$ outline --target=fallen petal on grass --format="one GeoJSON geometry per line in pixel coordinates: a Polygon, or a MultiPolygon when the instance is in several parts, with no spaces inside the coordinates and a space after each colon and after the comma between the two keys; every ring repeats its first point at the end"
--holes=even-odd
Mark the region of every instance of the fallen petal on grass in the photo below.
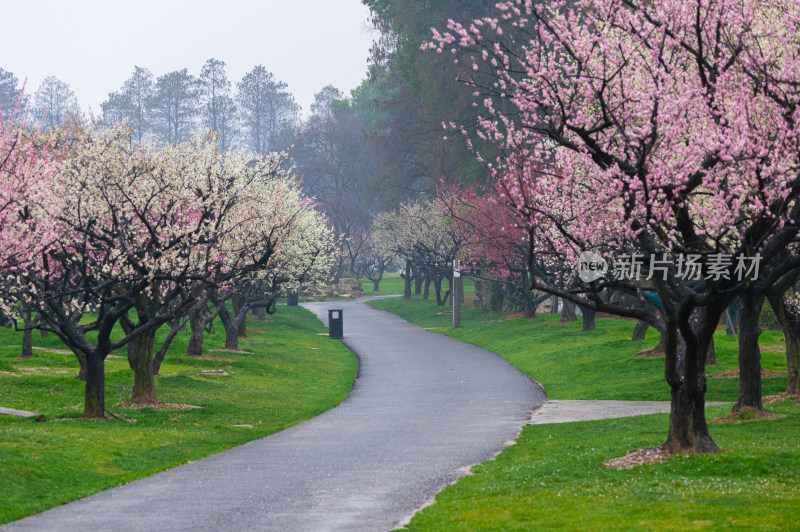
{"type": "Polygon", "coordinates": [[[659,448],[651,447],[652,448],[637,449],[629,451],[625,456],[609,460],[603,463],[608,468],[628,469],[645,464],[664,462],[672,456],[671,452],[659,448]]]}

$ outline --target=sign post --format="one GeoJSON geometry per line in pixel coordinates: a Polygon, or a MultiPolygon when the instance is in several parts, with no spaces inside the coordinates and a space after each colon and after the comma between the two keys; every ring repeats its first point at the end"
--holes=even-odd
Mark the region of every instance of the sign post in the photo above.
{"type": "Polygon", "coordinates": [[[451,301],[453,305],[453,328],[460,328],[460,305],[462,294],[460,293],[461,285],[460,280],[461,275],[460,270],[460,261],[456,258],[453,262],[453,292],[451,295],[451,301]]]}

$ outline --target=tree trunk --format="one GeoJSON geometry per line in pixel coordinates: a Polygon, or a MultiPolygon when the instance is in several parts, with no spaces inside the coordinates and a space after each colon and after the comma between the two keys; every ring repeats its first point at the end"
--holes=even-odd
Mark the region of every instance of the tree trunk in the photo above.
{"type": "Polygon", "coordinates": [[[423,275],[419,272],[415,274],[414,279],[414,295],[420,295],[422,290],[423,280],[423,275]]]}
{"type": "Polygon", "coordinates": [[[438,307],[443,305],[441,290],[442,291],[442,278],[434,278],[433,281],[434,289],[437,303],[438,307]]]}
{"type": "Polygon", "coordinates": [[[229,327],[225,326],[225,331],[226,339],[224,348],[230,350],[238,350],[238,330],[233,324],[229,327]]]}
{"type": "Polygon", "coordinates": [[[548,313],[553,314],[558,314],[558,301],[560,299],[556,296],[552,296],[551,301],[550,312],[548,313]]]}
{"type": "Polygon", "coordinates": [[[247,336],[247,314],[245,313],[242,317],[240,323],[239,322],[237,333],[240,338],[246,338],[247,336]]]}
{"type": "Polygon", "coordinates": [[[758,340],[761,333],[760,315],[765,297],[763,293],[757,294],[748,290],[740,296],[741,305],[739,311],[738,331],[739,349],[739,396],[737,402],[732,408],[732,412],[737,412],[744,407],[751,407],[758,410],[763,410],[762,397],[761,368],[761,355],[758,340]]]}
{"type": "MultiPolygon", "coordinates": [[[[242,295],[243,296],[233,296],[232,300],[233,312],[233,316],[239,316],[241,310],[246,303],[246,296],[242,295]]],[[[245,312],[241,320],[237,325],[237,333],[238,337],[242,338],[246,338],[247,317],[245,312]]]]}
{"type": "Polygon", "coordinates": [[[654,357],[658,357],[666,355],[666,335],[664,332],[660,332],[659,341],[656,347],[652,348],[654,349],[640,351],[642,352],[637,354],[641,356],[654,357]]]}
{"type": "Polygon", "coordinates": [[[42,329],[40,330],[41,338],[48,338],[48,331],[44,329],[42,329]]]}
{"type": "Polygon", "coordinates": [[[266,321],[266,308],[264,307],[258,307],[255,312],[256,312],[256,320],[260,322],[266,321]]]}
{"type": "Polygon", "coordinates": [[[404,291],[403,300],[411,300],[411,261],[407,259],[405,268],[404,285],[404,291]]]}
{"type": "MultiPolygon", "coordinates": [[[[153,358],[152,371],[154,375],[160,375],[160,367],[173,340],[181,329],[181,319],[176,319],[171,325],[170,330],[166,338],[153,358]]],[[[185,323],[183,328],[185,329],[185,323]]]]}
{"type": "Polygon", "coordinates": [[[87,381],[87,360],[85,354],[80,350],[71,346],[70,348],[73,352],[78,360],[80,369],[78,373],[75,377],[75,379],[85,382],[87,381]]]}
{"type": "Polygon", "coordinates": [[[139,403],[151,403],[156,401],[154,386],[153,357],[153,352],[156,330],[151,330],[136,336],[132,341],[134,347],[133,352],[134,365],[133,369],[134,373],[133,401],[139,403]]]}
{"type": "Polygon", "coordinates": [[[659,341],[657,345],[651,352],[655,354],[661,355],[666,353],[666,342],[665,333],[661,332],[659,337],[659,341]]]}
{"type": "Polygon", "coordinates": [[[450,294],[454,294],[455,293],[453,289],[454,281],[455,280],[451,277],[447,277],[448,285],[448,290],[447,290],[450,294]]]}
{"type": "Polygon", "coordinates": [[[595,322],[596,312],[593,310],[585,307],[581,307],[582,314],[583,326],[582,331],[588,331],[595,330],[595,322]]]}
{"type": "Polygon", "coordinates": [[[739,311],[741,306],[741,302],[738,296],[734,301],[726,310],[726,334],[730,335],[734,333],[738,335],[738,323],[739,311]]]}
{"type": "Polygon", "coordinates": [[[379,291],[379,285],[381,281],[381,279],[379,278],[372,281],[373,283],[373,291],[379,291]]]}
{"type": "Polygon", "coordinates": [[[194,308],[190,309],[188,314],[190,327],[190,336],[187,348],[187,356],[201,356],[203,351],[204,329],[200,316],[200,312],[199,309],[194,308]]]}
{"type": "Polygon", "coordinates": [[[576,307],[575,304],[565,299],[562,302],[562,309],[561,313],[560,322],[572,322],[577,321],[577,316],[575,311],[576,307]]]}
{"type": "MultiPolygon", "coordinates": [[[[129,366],[134,371],[136,364],[136,356],[135,349],[133,341],[129,341],[126,345],[126,353],[129,366]]],[[[131,333],[135,327],[133,323],[129,318],[129,316],[125,315],[120,320],[120,325],[126,335],[131,333]]]]}
{"type": "Polygon", "coordinates": [[[716,361],[715,344],[713,338],[710,343],[708,352],[706,358],[706,366],[716,365],[716,361]]]}
{"type": "Polygon", "coordinates": [[[223,324],[226,339],[224,348],[231,350],[238,350],[238,325],[233,315],[224,307],[224,302],[220,303],[223,307],[219,311],[219,316],[223,324]]]}
{"type": "Polygon", "coordinates": [[[25,314],[24,319],[24,326],[21,358],[29,358],[33,357],[32,344],[32,330],[30,327],[32,324],[32,306],[29,304],[25,304],[24,307],[25,314]]]}
{"type": "Polygon", "coordinates": [[[502,286],[499,282],[495,281],[488,282],[489,301],[490,307],[492,311],[500,313],[503,311],[503,306],[504,296],[502,286]]]}
{"type": "Polygon", "coordinates": [[[523,319],[532,319],[536,317],[537,305],[534,300],[526,299],[523,310],[523,319]]]}
{"type": "Polygon", "coordinates": [[[648,323],[640,320],[636,324],[634,328],[632,337],[632,341],[639,341],[644,340],[646,336],[646,332],[649,327],[648,323]]]}
{"type": "MultiPolygon", "coordinates": [[[[481,279],[474,279],[475,297],[473,301],[473,308],[476,304],[475,302],[477,299],[479,306],[485,306],[485,292],[486,294],[485,285],[485,281],[481,279]]],[[[535,316],[535,309],[534,314],[535,316]]]]}
{"type": "Polygon", "coordinates": [[[690,329],[691,335],[688,339],[678,331],[675,323],[668,324],[665,336],[666,350],[665,377],[671,389],[671,408],[668,438],[661,448],[676,454],[717,453],[719,449],[710,436],[705,418],[705,402],[704,398],[706,389],[705,369],[705,358],[720,312],[710,312],[708,308],[698,307],[691,312],[688,322],[683,325],[690,329]]]}
{"type": "Polygon", "coordinates": [[[85,355],[86,365],[86,378],[84,412],[83,417],[93,419],[97,418],[101,419],[105,417],[104,378],[104,357],[96,354],[85,355]]]}
{"type": "Polygon", "coordinates": [[[783,329],[786,352],[788,377],[786,393],[794,395],[800,394],[800,313],[794,311],[787,306],[784,299],[783,294],[774,294],[770,293],[768,297],[770,304],[776,315],[783,329]]]}
{"type": "Polygon", "coordinates": [[[430,277],[426,277],[425,281],[424,282],[424,289],[422,299],[427,301],[429,298],[431,281],[430,277]]]}

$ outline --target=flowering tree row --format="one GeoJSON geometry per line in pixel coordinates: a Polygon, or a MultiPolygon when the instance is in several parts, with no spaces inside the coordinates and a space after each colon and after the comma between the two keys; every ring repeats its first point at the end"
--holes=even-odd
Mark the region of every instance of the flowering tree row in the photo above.
{"type": "Polygon", "coordinates": [[[422,200],[403,203],[393,211],[379,214],[375,217],[372,228],[372,238],[386,247],[397,257],[404,262],[405,298],[410,300],[413,271],[419,272],[426,282],[426,289],[433,284],[438,304],[443,305],[445,301],[442,294],[442,284],[445,279],[452,281],[452,260],[457,257],[460,245],[457,233],[453,232],[443,205],[434,201],[422,200]]]}
{"type": "MultiPolygon", "coordinates": [[[[565,280],[563,264],[537,262],[526,265],[529,252],[529,235],[524,226],[520,224],[515,212],[504,202],[500,200],[494,187],[476,186],[467,187],[447,186],[441,190],[438,200],[448,215],[452,229],[462,244],[461,257],[474,272],[474,276],[501,283],[504,292],[514,300],[522,302],[524,318],[534,318],[538,306],[549,297],[547,293],[530,290],[531,275],[548,276],[555,282],[565,280]]],[[[572,278],[571,267],[568,276],[572,278]]]]}
{"type": "MultiPolygon", "coordinates": [[[[484,113],[473,139],[492,145],[497,156],[485,160],[499,186],[498,199],[508,205],[529,235],[529,264],[541,256],[563,258],[578,267],[580,252],[592,251],[613,263],[636,254],[649,264],[651,257],[663,259],[664,266],[652,282],[661,309],[649,304],[640,284],[608,275],[567,290],[542,277],[532,277],[532,285],[595,310],[604,310],[641,319],[665,331],[666,378],[672,392],[672,410],[665,450],[685,452],[717,451],[704,420],[705,357],[721,314],[737,295],[743,300],[743,321],[759,309],[765,292],[797,277],[800,256],[784,252],[796,238],[800,214],[798,164],[798,101],[800,97],[800,3],[721,0],[670,0],[654,3],[608,0],[560,1],[544,4],[520,0],[499,3],[495,15],[464,25],[453,21],[425,47],[444,53],[468,52],[472,75],[462,80],[472,86],[484,113]],[[760,260],[760,271],[736,276],[732,264],[718,278],[685,279],[678,267],[680,256],[696,256],[706,270],[712,256],[722,254],[760,260]],[[642,304],[634,309],[612,303],[604,294],[614,288],[636,294],[642,304]]],[[[760,403],[760,379],[742,379],[741,402],[760,403]]],[[[741,349],[740,371],[749,375],[760,357],[755,346],[741,349]]]]}
{"type": "MultiPolygon", "coordinates": [[[[3,189],[17,179],[30,188],[16,187],[17,195],[8,201],[10,215],[0,221],[3,235],[14,235],[21,244],[2,248],[23,250],[3,255],[3,311],[15,312],[14,297],[33,306],[41,328],[54,332],[81,359],[86,378],[85,417],[104,417],[104,361],[110,352],[129,343],[129,360],[135,373],[134,400],[153,400],[153,347],[156,329],[183,313],[208,290],[225,290],[246,278],[282,275],[291,280],[296,271],[315,271],[316,257],[306,258],[306,237],[312,224],[324,240],[325,223],[299,191],[299,184],[282,168],[286,155],[274,154],[253,157],[242,151],[220,151],[212,138],[196,138],[191,142],[160,147],[134,141],[131,128],[123,123],[105,130],[90,124],[77,123],[1,146],[8,161],[39,161],[2,171],[3,189]],[[126,331],[121,339],[111,335],[117,323],[126,331]]],[[[318,256],[330,251],[330,237],[321,247],[318,256]]]]}

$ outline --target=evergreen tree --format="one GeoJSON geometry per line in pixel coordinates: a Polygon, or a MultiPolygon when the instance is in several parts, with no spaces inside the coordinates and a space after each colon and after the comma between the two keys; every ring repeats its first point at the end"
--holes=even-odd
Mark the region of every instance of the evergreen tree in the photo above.
{"type": "Polygon", "coordinates": [[[237,85],[236,99],[240,110],[245,144],[258,153],[263,153],[276,150],[286,144],[285,140],[296,124],[300,109],[294,98],[287,90],[287,84],[275,79],[274,75],[261,65],[257,65],[243,77],[237,85]]]}
{"type": "Polygon", "coordinates": [[[231,83],[228,79],[225,70],[226,62],[211,58],[205,62],[198,80],[198,88],[201,113],[201,126],[218,134],[220,147],[224,149],[228,147],[233,140],[236,129],[236,106],[231,96],[231,83]]]}
{"type": "Polygon", "coordinates": [[[53,76],[49,76],[44,79],[35,93],[33,115],[45,130],[54,127],[63,125],[70,114],[76,114],[80,112],[75,95],[67,83],[53,76]]]}
{"type": "Polygon", "coordinates": [[[157,78],[152,96],[149,101],[149,109],[152,114],[152,122],[155,130],[165,142],[179,143],[187,139],[194,132],[195,124],[194,120],[197,114],[198,106],[197,90],[198,84],[196,79],[185,68],[179,71],[174,71],[163,75],[157,78]]]}

